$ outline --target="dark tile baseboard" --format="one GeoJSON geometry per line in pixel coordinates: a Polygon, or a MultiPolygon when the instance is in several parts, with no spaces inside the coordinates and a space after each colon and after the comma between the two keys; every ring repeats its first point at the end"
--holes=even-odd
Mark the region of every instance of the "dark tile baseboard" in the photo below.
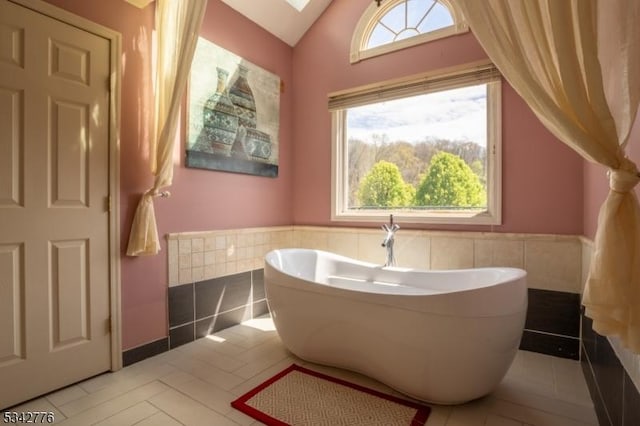
{"type": "Polygon", "coordinates": [[[195,338],[197,339],[233,326],[247,320],[261,316],[269,312],[267,306],[266,299],[258,302],[214,315],[203,319],[197,320],[195,324],[195,338]]]}
{"type": "Polygon", "coordinates": [[[171,349],[240,323],[246,320],[260,316],[268,312],[264,289],[264,274],[262,269],[172,287],[169,291],[169,348],[171,349]]]}
{"type": "Polygon", "coordinates": [[[593,331],[591,320],[585,316],[580,307],[580,299],[578,294],[532,289],[528,291],[529,300],[526,323],[520,347],[525,350],[566,358],[580,360],[584,376],[601,426],[640,426],[640,393],[618,358],[607,338],[599,335],[593,331]]]}
{"type": "Polygon", "coordinates": [[[580,350],[579,332],[580,328],[580,301],[579,294],[546,290],[528,289],[528,307],[524,333],[520,345],[520,349],[571,359],[579,360],[580,350]]]}
{"type": "Polygon", "coordinates": [[[167,337],[124,351],[122,355],[123,359],[123,367],[127,366],[167,351],[169,350],[169,340],[167,337]]]}
{"type": "Polygon", "coordinates": [[[242,307],[224,312],[205,318],[196,321],[195,326],[196,334],[196,338],[200,338],[212,334],[250,319],[253,318],[251,306],[247,305],[242,307]]]}
{"type": "Polygon", "coordinates": [[[600,426],[635,426],[640,425],[640,393],[618,358],[607,338],[594,332],[592,328],[592,321],[582,314],[582,326],[581,365],[599,421],[600,426]]]}
{"type": "Polygon", "coordinates": [[[522,338],[519,349],[565,358],[579,360],[579,355],[580,340],[576,337],[571,337],[549,334],[525,329],[522,338]]]}
{"type": "Polygon", "coordinates": [[[175,327],[193,321],[195,305],[194,304],[194,284],[192,283],[173,287],[169,287],[168,294],[169,327],[175,327]]]}
{"type": "Polygon", "coordinates": [[[640,425],[640,393],[629,376],[625,371],[623,386],[623,426],[640,425]]]}
{"type": "Polygon", "coordinates": [[[529,308],[527,314],[525,329],[530,330],[544,332],[549,334],[579,338],[580,328],[580,294],[574,293],[535,289],[528,289],[528,304],[529,308]]]}
{"type": "Polygon", "coordinates": [[[264,289],[264,273],[261,269],[237,274],[224,277],[171,287],[168,291],[169,331],[167,337],[123,352],[123,365],[127,366],[193,341],[204,336],[238,324],[245,320],[261,316],[269,312],[264,289]]]}
{"type": "Polygon", "coordinates": [[[169,333],[169,350],[177,347],[191,342],[195,340],[194,322],[189,323],[181,326],[170,328],[169,333]]]}

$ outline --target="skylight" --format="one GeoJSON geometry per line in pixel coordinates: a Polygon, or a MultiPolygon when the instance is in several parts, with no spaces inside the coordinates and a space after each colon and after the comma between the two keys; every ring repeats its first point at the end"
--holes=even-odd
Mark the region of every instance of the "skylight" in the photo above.
{"type": "Polygon", "coordinates": [[[290,5],[300,12],[305,8],[310,1],[311,0],[286,0],[290,5]]]}

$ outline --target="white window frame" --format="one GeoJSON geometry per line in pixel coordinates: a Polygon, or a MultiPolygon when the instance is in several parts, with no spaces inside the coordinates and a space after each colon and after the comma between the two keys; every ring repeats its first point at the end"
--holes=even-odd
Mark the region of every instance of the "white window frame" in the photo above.
{"type": "Polygon", "coordinates": [[[367,48],[367,44],[370,37],[379,20],[394,7],[403,0],[386,0],[379,7],[374,1],[369,5],[358,22],[352,37],[350,55],[350,59],[351,63],[356,63],[363,60],[420,44],[458,34],[464,33],[469,31],[469,27],[462,13],[455,5],[455,0],[439,0],[440,3],[448,9],[451,14],[454,24],[448,27],[428,32],[415,36],[371,48],[367,48]]]}
{"type": "Polygon", "coordinates": [[[361,87],[329,94],[329,108],[332,118],[332,191],[331,220],[335,222],[385,222],[392,213],[397,220],[412,223],[438,224],[499,225],[502,220],[502,147],[501,75],[492,63],[480,62],[433,72],[361,87]],[[378,102],[484,83],[488,83],[487,102],[487,209],[479,213],[475,212],[454,210],[438,210],[348,209],[348,151],[346,109],[378,102]]]}

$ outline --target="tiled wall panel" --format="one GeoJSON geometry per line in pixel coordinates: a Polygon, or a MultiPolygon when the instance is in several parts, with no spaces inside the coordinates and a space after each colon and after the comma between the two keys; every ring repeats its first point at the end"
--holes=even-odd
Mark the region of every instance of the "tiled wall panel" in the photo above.
{"type": "MultiPolygon", "coordinates": [[[[591,320],[583,315],[582,320],[583,333],[582,358],[583,370],[599,420],[600,425],[617,426],[625,426],[639,423],[629,423],[624,421],[625,399],[638,400],[638,392],[635,386],[627,387],[627,392],[625,396],[625,382],[632,383],[606,337],[600,336],[591,329],[591,320]]],[[[637,416],[640,407],[627,407],[627,411],[637,416]]]]}
{"type": "MultiPolygon", "coordinates": [[[[581,292],[583,255],[579,236],[466,232],[426,231],[400,229],[396,235],[395,252],[398,266],[423,269],[445,269],[502,266],[520,267],[528,271],[528,288],[559,291],[577,294],[581,292]]],[[[169,286],[176,286],[263,268],[264,256],[268,251],[279,248],[294,247],[326,250],[364,261],[381,264],[385,262],[385,250],[381,245],[384,234],[380,229],[297,226],[284,227],[254,228],[173,234],[168,235],[169,275],[169,286]]]]}
{"type": "MultiPolygon", "coordinates": [[[[263,257],[269,251],[277,248],[297,247],[327,250],[358,259],[383,264],[385,257],[384,249],[379,246],[383,236],[381,231],[370,229],[296,226],[217,231],[201,233],[175,234],[169,236],[169,279],[170,337],[125,352],[125,365],[175,346],[268,312],[264,291],[263,257]],[[224,305],[225,311],[201,307],[203,318],[198,317],[196,295],[208,292],[222,305],[219,277],[228,277],[227,283],[233,283],[238,288],[229,292],[233,302],[224,305]],[[196,292],[196,287],[207,285],[213,288],[196,292]],[[252,285],[246,285],[247,271],[252,285]],[[231,305],[244,302],[246,297],[246,304],[236,307],[231,305]]],[[[592,255],[592,243],[579,237],[546,235],[423,231],[400,230],[396,238],[396,255],[398,266],[423,269],[500,266],[520,267],[528,271],[529,309],[522,345],[533,350],[563,356],[575,350],[579,297],[582,292],[592,255]]],[[[593,332],[588,318],[582,316],[582,326],[579,344],[583,368],[601,425],[628,426],[640,424],[640,396],[637,385],[640,381],[639,357],[612,344],[610,340],[593,332]]]]}
{"type": "Polygon", "coordinates": [[[579,359],[580,317],[580,294],[536,289],[530,289],[528,295],[528,308],[524,334],[521,345],[521,349],[572,359],[579,359]]]}
{"type": "MultiPolygon", "coordinates": [[[[193,316],[195,322],[193,339],[252,317],[257,311],[267,313],[266,301],[262,310],[251,304],[264,298],[264,294],[254,296],[251,302],[247,300],[249,289],[247,274],[251,271],[252,280],[259,280],[266,252],[277,248],[294,247],[326,250],[361,260],[381,264],[385,261],[386,253],[381,244],[384,233],[377,229],[293,226],[287,227],[255,228],[174,234],[169,235],[169,273],[170,295],[170,327],[184,326],[184,316],[193,316]],[[193,286],[193,310],[174,312],[173,305],[179,297],[187,301],[185,294],[189,285],[193,286]]],[[[530,294],[528,321],[521,346],[529,350],[577,359],[579,354],[579,293],[581,288],[582,260],[581,243],[579,237],[548,235],[427,231],[401,229],[396,235],[395,252],[398,266],[421,269],[448,269],[503,266],[527,269],[530,294]]],[[[170,340],[174,342],[185,340],[181,334],[170,340]]],[[[251,291],[263,289],[262,283],[251,291]]]]}
{"type": "Polygon", "coordinates": [[[293,227],[271,227],[269,228],[254,228],[172,234],[168,234],[168,274],[170,287],[202,281],[263,268],[264,255],[271,250],[278,248],[291,247],[293,243],[293,227]]]}
{"type": "MultiPolygon", "coordinates": [[[[613,426],[635,426],[640,425],[640,393],[638,385],[640,381],[640,355],[634,354],[623,346],[617,338],[609,338],[596,333],[592,327],[592,320],[585,316],[583,311],[581,318],[581,361],[584,373],[598,417],[600,425],[613,426]]],[[[593,252],[593,243],[585,238],[582,242],[582,281],[586,281],[593,252]]]]}
{"type": "Polygon", "coordinates": [[[168,295],[169,317],[169,348],[174,348],[244,321],[263,315],[268,312],[265,296],[263,271],[261,269],[228,275],[170,287],[168,295]]]}

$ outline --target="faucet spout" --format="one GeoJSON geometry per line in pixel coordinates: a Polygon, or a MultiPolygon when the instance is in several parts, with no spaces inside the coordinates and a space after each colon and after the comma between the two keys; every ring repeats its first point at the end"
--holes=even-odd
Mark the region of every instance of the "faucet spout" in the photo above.
{"type": "Polygon", "coordinates": [[[393,223],[393,216],[391,213],[389,225],[386,224],[382,225],[382,230],[386,232],[386,236],[383,240],[381,245],[386,248],[386,258],[385,267],[390,266],[394,266],[396,263],[394,252],[394,248],[395,232],[400,229],[399,225],[393,223]]]}

